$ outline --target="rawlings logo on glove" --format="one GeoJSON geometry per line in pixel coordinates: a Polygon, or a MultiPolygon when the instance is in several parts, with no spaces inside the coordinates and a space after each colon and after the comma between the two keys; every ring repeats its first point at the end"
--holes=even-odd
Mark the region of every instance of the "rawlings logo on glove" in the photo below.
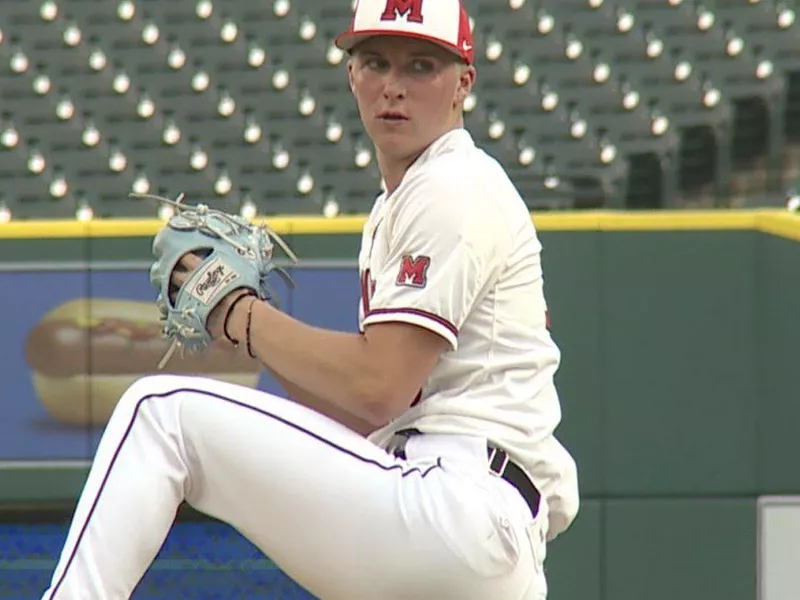
{"type": "Polygon", "coordinates": [[[162,369],[176,350],[201,351],[213,340],[207,328],[208,317],[217,305],[234,290],[248,289],[260,299],[275,303],[275,297],[267,283],[269,276],[275,271],[291,286],[292,281],[286,272],[275,264],[273,258],[273,239],[295,263],[297,258],[279,236],[265,225],[255,226],[243,218],[212,209],[201,203],[193,207],[183,204],[183,193],[175,200],[147,194],[131,194],[135,197],[149,199],[174,206],[176,213],[157,234],[153,243],[153,250],[156,260],[150,270],[150,281],[158,293],[156,301],[162,317],[162,334],[173,342],[157,368],[162,369]],[[191,253],[201,258],[202,262],[176,292],[173,287],[173,273],[183,257],[191,253]]]}
{"type": "Polygon", "coordinates": [[[203,267],[204,271],[199,280],[193,288],[188,291],[189,294],[208,306],[210,299],[214,298],[217,292],[223,287],[231,283],[239,278],[238,274],[228,265],[219,259],[215,259],[207,264],[203,267]]]}

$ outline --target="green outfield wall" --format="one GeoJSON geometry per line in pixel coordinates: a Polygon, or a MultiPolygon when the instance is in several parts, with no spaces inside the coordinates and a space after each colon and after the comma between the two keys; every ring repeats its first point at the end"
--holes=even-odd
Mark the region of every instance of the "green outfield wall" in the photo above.
{"type": "MultiPolygon", "coordinates": [[[[565,415],[559,434],[577,458],[583,495],[582,511],[572,529],[550,546],[551,600],[754,600],[757,596],[758,500],[761,496],[800,494],[800,473],[794,465],[800,453],[800,401],[797,369],[800,353],[800,217],[772,211],[672,213],[585,213],[534,217],[544,245],[543,259],[553,335],[564,353],[558,380],[565,415]]],[[[155,222],[114,222],[86,224],[44,223],[0,229],[0,269],[23,272],[65,269],[90,271],[108,264],[146,265],[155,222]],[[33,233],[43,234],[46,240],[31,241],[33,233]]],[[[286,218],[271,223],[300,255],[302,263],[321,270],[353,268],[362,217],[337,220],[286,218]]],[[[75,501],[86,467],[15,462],[0,469],[0,502],[75,501]]]]}

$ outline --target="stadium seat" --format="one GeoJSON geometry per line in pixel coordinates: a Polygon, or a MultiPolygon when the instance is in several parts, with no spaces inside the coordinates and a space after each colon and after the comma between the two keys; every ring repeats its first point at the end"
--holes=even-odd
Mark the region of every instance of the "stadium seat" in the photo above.
{"type": "Polygon", "coordinates": [[[726,142],[731,150],[730,160],[736,167],[764,156],[774,171],[778,166],[782,141],[785,83],[783,79],[775,75],[773,67],[762,49],[752,44],[744,30],[744,25],[755,11],[747,10],[743,22],[740,10],[748,3],[736,3],[740,8],[730,10],[731,3],[656,3],[651,0],[637,0],[636,4],[645,29],[658,35],[665,41],[666,50],[676,56],[689,68],[702,74],[702,80],[717,89],[723,97],[730,100],[732,106],[730,139],[726,142]],[[752,133],[740,131],[748,128],[769,133],[754,139],[752,133]],[[754,105],[766,108],[763,112],[753,110],[754,105]],[[731,13],[738,15],[738,19],[731,19],[731,13]]]}
{"type": "MultiPolygon", "coordinates": [[[[380,189],[381,179],[347,82],[344,55],[332,42],[350,21],[351,3],[274,0],[254,3],[243,0],[83,0],[30,2],[11,0],[0,2],[0,150],[5,204],[15,219],[50,217],[153,217],[160,209],[151,203],[130,202],[129,191],[142,190],[173,196],[182,191],[229,209],[270,214],[286,212],[333,215],[366,210],[380,189]]],[[[465,0],[472,17],[479,77],[465,117],[478,142],[505,165],[531,209],[680,206],[686,196],[708,188],[718,200],[735,189],[741,172],[764,167],[769,173],[767,188],[776,189],[781,183],[774,176],[782,157],[794,156],[785,146],[800,141],[800,35],[792,4],[780,1],[694,0],[465,0]]]]}

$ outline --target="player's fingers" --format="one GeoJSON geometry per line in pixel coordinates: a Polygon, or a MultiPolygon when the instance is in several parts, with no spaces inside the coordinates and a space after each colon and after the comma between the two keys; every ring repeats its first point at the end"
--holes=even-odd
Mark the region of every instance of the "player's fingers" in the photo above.
{"type": "Polygon", "coordinates": [[[202,258],[193,253],[186,253],[181,259],[179,264],[187,271],[191,271],[198,267],[202,262],[202,258]]]}
{"type": "Polygon", "coordinates": [[[192,253],[187,253],[181,257],[172,273],[170,281],[170,289],[169,291],[170,299],[174,302],[178,292],[182,286],[188,279],[193,271],[202,263],[202,258],[192,253]]]}
{"type": "Polygon", "coordinates": [[[181,257],[172,273],[172,284],[181,285],[188,279],[190,274],[202,263],[202,259],[193,253],[187,253],[181,257]]]}
{"type": "Polygon", "coordinates": [[[179,287],[184,284],[189,277],[190,273],[186,271],[176,269],[173,273],[171,281],[172,284],[179,287]]]}

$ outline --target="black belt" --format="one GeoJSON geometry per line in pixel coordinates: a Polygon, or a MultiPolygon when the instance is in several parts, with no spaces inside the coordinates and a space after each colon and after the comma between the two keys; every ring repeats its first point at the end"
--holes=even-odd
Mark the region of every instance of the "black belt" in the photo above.
{"type": "MultiPolygon", "coordinates": [[[[534,518],[538,515],[541,497],[540,493],[530,479],[520,467],[510,459],[509,455],[503,450],[488,443],[487,450],[490,472],[506,481],[516,488],[528,505],[534,518]]],[[[422,434],[418,429],[405,429],[394,434],[400,437],[400,443],[390,448],[393,456],[406,460],[405,442],[410,436],[422,434]]]]}

